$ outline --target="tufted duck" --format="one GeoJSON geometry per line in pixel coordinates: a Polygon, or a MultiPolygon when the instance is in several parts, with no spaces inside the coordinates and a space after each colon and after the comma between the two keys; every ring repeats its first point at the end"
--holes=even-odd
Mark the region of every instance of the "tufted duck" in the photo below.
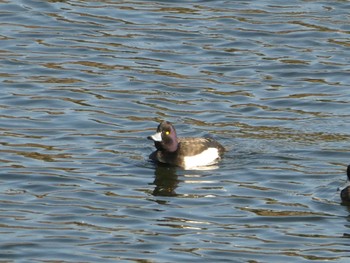
{"type": "MultiPolygon", "coordinates": [[[[342,190],[340,195],[343,202],[350,202],[350,186],[345,187],[343,190],[342,190]]],[[[350,165],[348,165],[347,169],[347,173],[348,181],[350,181],[350,165]]]]}
{"type": "Polygon", "coordinates": [[[178,138],[174,127],[170,122],[164,121],[159,124],[156,134],[147,137],[148,139],[153,140],[157,150],[150,155],[150,159],[163,163],[181,167],[185,169],[194,168],[196,167],[212,165],[218,162],[221,158],[225,150],[224,147],[215,140],[211,138],[178,138]]]}

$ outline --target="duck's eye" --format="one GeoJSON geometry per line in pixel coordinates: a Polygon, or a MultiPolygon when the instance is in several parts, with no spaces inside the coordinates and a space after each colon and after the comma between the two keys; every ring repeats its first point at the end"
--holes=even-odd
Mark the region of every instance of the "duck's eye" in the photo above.
{"type": "Polygon", "coordinates": [[[170,133],[170,131],[165,131],[165,135],[169,135],[170,133]]]}

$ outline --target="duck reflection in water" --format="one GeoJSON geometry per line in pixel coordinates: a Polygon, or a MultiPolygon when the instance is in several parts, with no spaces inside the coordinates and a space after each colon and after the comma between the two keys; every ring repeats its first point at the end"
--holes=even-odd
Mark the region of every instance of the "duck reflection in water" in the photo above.
{"type": "Polygon", "coordinates": [[[347,176],[348,180],[347,185],[344,189],[341,190],[340,196],[342,200],[342,203],[348,205],[350,205],[350,184],[349,186],[350,180],[350,165],[348,165],[347,170],[347,176]]]}
{"type": "Polygon", "coordinates": [[[196,182],[201,183],[209,181],[207,180],[200,180],[199,178],[203,176],[198,173],[200,171],[216,170],[219,167],[214,165],[199,168],[191,170],[192,171],[187,170],[183,170],[173,166],[169,166],[166,164],[158,163],[155,167],[155,179],[153,183],[156,186],[152,194],[155,196],[176,196],[180,195],[176,193],[175,190],[178,187],[179,183],[184,183],[193,182],[191,178],[196,178],[196,182]]]}
{"type": "Polygon", "coordinates": [[[152,194],[155,196],[175,196],[177,195],[175,191],[180,181],[178,180],[178,176],[176,173],[177,170],[176,167],[170,167],[166,165],[160,164],[159,163],[156,167],[155,172],[155,178],[154,183],[156,187],[155,188],[152,194]]]}

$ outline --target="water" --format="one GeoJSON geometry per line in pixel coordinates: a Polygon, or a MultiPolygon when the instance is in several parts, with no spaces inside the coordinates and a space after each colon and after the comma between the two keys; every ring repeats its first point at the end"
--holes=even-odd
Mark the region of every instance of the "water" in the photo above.
{"type": "Polygon", "coordinates": [[[299,262],[308,261],[349,262],[349,208],[341,203],[338,190],[346,181],[345,169],[349,161],[350,88],[349,83],[349,1],[175,1],[2,1],[0,15],[1,144],[0,201],[0,258],[9,262],[42,262],[56,260],[62,262],[171,262],[188,261],[217,262],[299,262]],[[154,146],[145,138],[154,132],[159,121],[164,119],[174,122],[180,136],[203,136],[210,133],[229,149],[217,169],[184,171],[176,168],[158,167],[147,160],[154,146]]]}

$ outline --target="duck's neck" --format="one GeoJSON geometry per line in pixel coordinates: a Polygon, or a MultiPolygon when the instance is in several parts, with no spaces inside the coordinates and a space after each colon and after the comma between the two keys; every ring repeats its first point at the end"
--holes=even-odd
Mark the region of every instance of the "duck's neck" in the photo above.
{"type": "Polygon", "coordinates": [[[169,152],[175,152],[178,148],[178,143],[177,138],[176,140],[171,143],[172,144],[167,145],[167,149],[165,149],[169,152]]]}

